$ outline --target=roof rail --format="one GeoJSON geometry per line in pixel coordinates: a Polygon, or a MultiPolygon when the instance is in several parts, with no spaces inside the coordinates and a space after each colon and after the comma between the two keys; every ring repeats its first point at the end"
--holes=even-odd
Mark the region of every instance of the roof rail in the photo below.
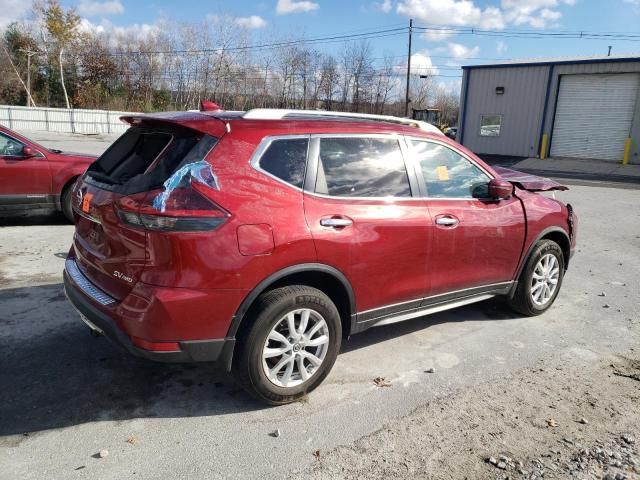
{"type": "Polygon", "coordinates": [[[443,134],[436,126],[426,122],[417,120],[392,116],[344,112],[313,110],[275,109],[265,109],[259,108],[247,111],[242,117],[245,119],[266,120],[280,120],[289,118],[312,117],[329,120],[333,119],[378,121],[402,125],[411,126],[427,132],[443,134]]]}

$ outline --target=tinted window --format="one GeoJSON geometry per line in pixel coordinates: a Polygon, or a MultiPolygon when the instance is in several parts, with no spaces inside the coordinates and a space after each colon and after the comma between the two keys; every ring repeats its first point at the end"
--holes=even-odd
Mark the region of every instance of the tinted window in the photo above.
{"type": "Polygon", "coordinates": [[[1,133],[0,134],[0,155],[11,156],[18,156],[22,155],[23,144],[1,133]]]}
{"type": "Polygon", "coordinates": [[[397,140],[373,138],[321,138],[320,143],[320,158],[316,188],[316,192],[336,196],[359,197],[410,197],[411,193],[407,174],[400,148],[397,140]]]}
{"type": "Polygon", "coordinates": [[[457,198],[486,197],[487,188],[490,177],[471,162],[446,146],[434,143],[422,141],[410,141],[412,149],[419,163],[425,183],[428,197],[441,198],[457,198]]]}
{"type": "Polygon", "coordinates": [[[287,139],[273,140],[260,159],[260,167],[271,174],[284,181],[299,188],[303,187],[308,145],[308,139],[287,139]]]}

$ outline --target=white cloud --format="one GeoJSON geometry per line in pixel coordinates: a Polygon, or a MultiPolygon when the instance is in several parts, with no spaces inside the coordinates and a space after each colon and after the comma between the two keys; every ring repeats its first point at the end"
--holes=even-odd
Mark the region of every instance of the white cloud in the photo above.
{"type": "Polygon", "coordinates": [[[421,34],[422,37],[428,40],[435,42],[439,42],[447,39],[455,35],[455,32],[450,30],[445,29],[439,30],[435,29],[433,30],[429,30],[421,34]]]}
{"type": "Polygon", "coordinates": [[[250,30],[253,29],[257,29],[265,27],[268,23],[262,18],[259,16],[253,15],[246,17],[239,17],[234,19],[234,23],[239,26],[250,30]]]}
{"type": "Polygon", "coordinates": [[[124,8],[120,0],[95,1],[93,0],[82,0],[78,5],[78,13],[87,17],[100,16],[116,15],[124,13],[124,8]]]}
{"type": "Polygon", "coordinates": [[[24,15],[30,11],[32,5],[32,1],[18,0],[0,0],[0,29],[2,29],[14,21],[21,19],[24,15]]]}
{"type": "Polygon", "coordinates": [[[556,9],[562,5],[574,6],[576,0],[502,0],[502,6],[504,10],[504,16],[507,23],[515,25],[527,25],[536,28],[548,28],[557,25],[557,21],[562,17],[562,13],[556,9]]]}
{"type": "Polygon", "coordinates": [[[451,57],[455,60],[459,60],[468,59],[477,56],[480,50],[479,46],[468,47],[464,45],[457,43],[448,43],[447,50],[451,57]]]}
{"type": "MultiPolygon", "coordinates": [[[[411,56],[411,70],[412,74],[425,75],[438,75],[439,71],[437,67],[433,66],[433,64],[430,56],[425,53],[416,53],[411,56]]],[[[406,72],[406,65],[397,67],[400,69],[402,69],[406,72]]]]}
{"type": "MultiPolygon", "coordinates": [[[[479,7],[473,0],[400,0],[396,9],[397,13],[410,18],[414,18],[428,25],[450,25],[456,27],[474,27],[488,29],[503,29],[509,25],[526,25],[536,28],[545,28],[556,26],[563,14],[557,9],[562,6],[573,6],[577,0],[501,0],[500,6],[479,7]]],[[[432,30],[422,33],[425,38],[438,41],[449,37],[453,33],[445,31],[432,30]]],[[[632,2],[640,2],[640,0],[624,0],[632,2]]]]}
{"type": "Polygon", "coordinates": [[[384,0],[380,3],[376,3],[374,4],[377,9],[385,13],[389,13],[392,9],[393,5],[391,0],[384,0]]]}
{"type": "Polygon", "coordinates": [[[113,46],[117,43],[117,38],[131,38],[135,40],[146,40],[158,34],[162,28],[162,24],[131,24],[124,26],[118,26],[114,25],[109,21],[104,19],[99,23],[94,23],[87,19],[82,18],[79,27],[80,30],[92,33],[98,35],[102,35],[106,42],[113,46]]]}
{"type": "Polygon", "coordinates": [[[317,10],[320,8],[319,4],[315,2],[307,0],[278,0],[277,4],[276,9],[277,14],[282,15],[294,13],[300,13],[312,11],[317,10]]]}
{"type": "Polygon", "coordinates": [[[502,12],[497,7],[488,7],[483,10],[475,5],[471,0],[401,0],[398,4],[396,13],[417,19],[427,24],[462,26],[479,26],[485,28],[504,28],[504,23],[502,17],[502,12]]]}
{"type": "Polygon", "coordinates": [[[508,46],[505,42],[501,41],[497,41],[496,44],[496,52],[499,54],[504,54],[508,50],[508,46]]]}

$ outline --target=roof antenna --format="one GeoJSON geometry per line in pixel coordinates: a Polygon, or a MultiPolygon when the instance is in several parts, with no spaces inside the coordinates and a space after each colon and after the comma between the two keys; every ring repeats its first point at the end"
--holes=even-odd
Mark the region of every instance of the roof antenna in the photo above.
{"type": "Polygon", "coordinates": [[[611,54],[612,46],[608,46],[608,52],[607,56],[610,56],[611,54]]]}

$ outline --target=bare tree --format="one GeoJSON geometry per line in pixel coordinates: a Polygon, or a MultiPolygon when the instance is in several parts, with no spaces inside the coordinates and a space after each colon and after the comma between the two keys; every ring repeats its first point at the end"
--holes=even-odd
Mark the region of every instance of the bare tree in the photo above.
{"type": "Polygon", "coordinates": [[[80,16],[72,9],[65,10],[60,4],[58,0],[48,0],[45,2],[39,2],[34,5],[35,10],[42,16],[43,25],[57,52],[60,80],[64,95],[66,106],[69,110],[71,107],[64,77],[64,73],[63,56],[66,49],[74,44],[80,37],[80,33],[78,28],[80,23],[80,16]]]}

